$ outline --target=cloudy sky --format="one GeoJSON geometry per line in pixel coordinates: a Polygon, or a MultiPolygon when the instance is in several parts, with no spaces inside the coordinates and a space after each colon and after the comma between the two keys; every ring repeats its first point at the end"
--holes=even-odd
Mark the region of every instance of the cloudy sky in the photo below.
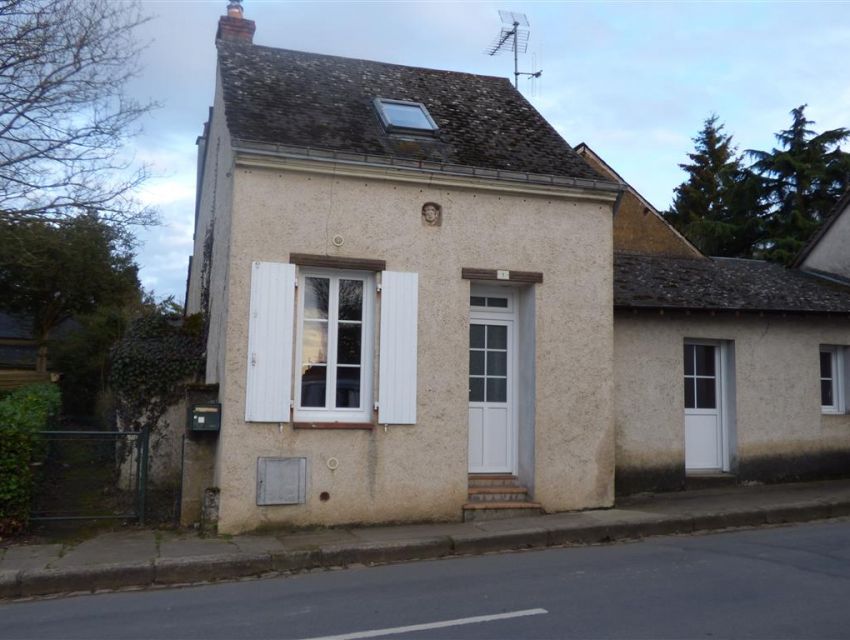
{"type": "MultiPolygon", "coordinates": [[[[529,53],[520,60],[521,70],[531,70],[533,62],[544,71],[539,82],[521,81],[520,89],[572,145],[585,141],[658,208],[666,208],[684,175],[678,167],[692,147],[692,138],[712,111],[718,114],[740,149],[769,149],[774,145],[773,133],[788,126],[790,109],[806,102],[816,130],[850,125],[850,2],[393,2],[295,2],[244,0],[245,17],[257,21],[256,44],[422,66],[510,77],[513,62],[509,56],[488,57],[483,52],[500,31],[499,9],[526,13],[530,23],[529,53]]],[[[187,261],[191,253],[197,138],[213,97],[215,66],[214,36],[218,17],[225,12],[227,1],[147,0],[143,6],[153,17],[139,35],[151,43],[143,58],[144,72],[132,88],[137,97],[154,99],[164,105],[145,120],[143,133],[132,142],[136,158],[151,165],[156,176],[141,195],[161,211],[163,226],[139,234],[143,242],[138,256],[144,285],[161,296],[173,294],[182,303],[187,261]]]]}

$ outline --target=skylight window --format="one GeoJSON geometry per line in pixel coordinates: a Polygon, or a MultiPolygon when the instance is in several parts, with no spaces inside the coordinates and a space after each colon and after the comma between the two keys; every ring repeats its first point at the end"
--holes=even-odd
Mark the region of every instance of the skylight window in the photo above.
{"type": "Polygon", "coordinates": [[[438,127],[423,104],[414,102],[376,98],[373,103],[385,129],[392,133],[402,133],[432,135],[437,131],[438,127]]]}

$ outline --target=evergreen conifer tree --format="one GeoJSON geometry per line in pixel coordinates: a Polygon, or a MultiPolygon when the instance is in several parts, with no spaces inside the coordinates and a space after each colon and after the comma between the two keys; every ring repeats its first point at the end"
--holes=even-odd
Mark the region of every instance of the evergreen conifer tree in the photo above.
{"type": "Polygon", "coordinates": [[[768,152],[751,150],[746,153],[754,160],[751,169],[760,179],[763,204],[767,210],[765,233],[758,249],[759,254],[768,259],[789,264],[820,225],[843,192],[850,186],[850,153],[844,152],[839,145],[850,137],[850,130],[840,128],[817,133],[810,127],[815,123],[805,117],[806,104],[791,110],[792,122],[789,128],[776,134],[779,147],[768,152]]]}
{"type": "Polygon", "coordinates": [[[744,169],[733,145],[732,136],[723,132],[724,125],[718,122],[718,116],[713,114],[704,121],[703,128],[693,140],[695,145],[694,152],[687,154],[691,162],[678,165],[688,174],[688,179],[677,187],[671,209],[664,214],[666,218],[704,253],[714,256],[749,257],[759,236],[760,220],[758,213],[758,187],[752,175],[744,169]]]}

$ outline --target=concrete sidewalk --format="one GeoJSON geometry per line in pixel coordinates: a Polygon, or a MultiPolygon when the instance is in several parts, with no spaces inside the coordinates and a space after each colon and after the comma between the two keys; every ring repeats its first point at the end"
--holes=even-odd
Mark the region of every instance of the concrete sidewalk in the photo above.
{"type": "Polygon", "coordinates": [[[15,545],[0,550],[0,598],[8,599],[66,593],[187,584],[270,575],[358,564],[364,565],[563,545],[600,543],[653,536],[797,522],[850,516],[850,480],[660,494],[621,499],[614,509],[478,522],[326,529],[285,533],[206,538],[190,533],[129,528],[123,531],[105,533],[77,544],[15,545]]]}

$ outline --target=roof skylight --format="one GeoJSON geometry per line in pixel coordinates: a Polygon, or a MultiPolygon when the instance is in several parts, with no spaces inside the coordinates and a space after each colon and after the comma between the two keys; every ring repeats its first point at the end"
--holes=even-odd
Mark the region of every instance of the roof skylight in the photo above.
{"type": "Polygon", "coordinates": [[[401,133],[433,135],[437,131],[438,127],[423,104],[414,102],[376,98],[373,103],[385,129],[392,133],[401,133]]]}

